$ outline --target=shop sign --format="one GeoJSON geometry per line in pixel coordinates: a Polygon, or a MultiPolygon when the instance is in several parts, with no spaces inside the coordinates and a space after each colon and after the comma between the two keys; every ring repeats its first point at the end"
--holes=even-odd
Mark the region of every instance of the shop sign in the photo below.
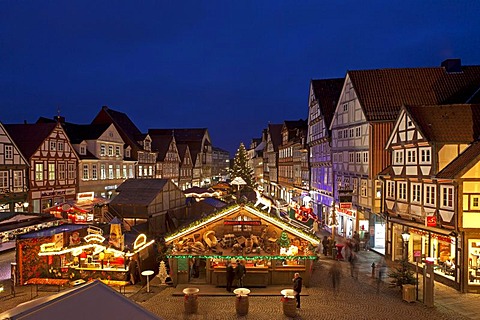
{"type": "Polygon", "coordinates": [[[414,253],[414,257],[421,257],[421,251],[417,250],[415,250],[414,253]]]}
{"type": "Polygon", "coordinates": [[[350,202],[342,202],[339,204],[339,208],[342,209],[351,209],[352,207],[352,203],[350,202]]]}
{"type": "Polygon", "coordinates": [[[437,225],[437,220],[435,215],[431,216],[427,216],[426,218],[426,222],[427,226],[432,227],[438,226],[437,225]]]}
{"type": "Polygon", "coordinates": [[[66,193],[66,191],[64,190],[55,190],[51,191],[45,191],[41,192],[41,197],[46,197],[60,195],[65,195],[66,193]]]}
{"type": "Polygon", "coordinates": [[[77,196],[77,200],[80,201],[85,201],[90,200],[90,201],[94,199],[94,192],[85,192],[81,193],[78,193],[77,196]]]}
{"type": "Polygon", "coordinates": [[[257,220],[225,220],[224,223],[224,225],[248,225],[259,226],[261,225],[261,221],[257,220]]]}

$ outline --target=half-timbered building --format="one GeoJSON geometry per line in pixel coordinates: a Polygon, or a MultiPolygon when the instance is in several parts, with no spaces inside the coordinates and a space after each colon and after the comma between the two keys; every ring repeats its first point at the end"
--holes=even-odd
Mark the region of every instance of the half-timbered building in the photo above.
{"type": "Polygon", "coordinates": [[[382,187],[376,175],[390,165],[391,158],[385,146],[402,105],[435,105],[467,102],[480,86],[480,66],[462,66],[459,59],[445,60],[441,67],[384,69],[348,71],[330,128],[332,132],[332,151],[334,176],[333,187],[335,196],[336,218],[338,233],[346,237],[352,236],[353,231],[370,232],[375,249],[381,252],[385,250],[385,223],[382,213],[381,201],[382,187]]]}
{"type": "MultiPolygon", "coordinates": [[[[433,258],[434,270],[437,275],[436,279],[459,289],[462,284],[465,289],[469,280],[467,271],[476,274],[476,269],[469,265],[468,256],[462,254],[470,242],[471,259],[475,250],[479,224],[476,222],[479,209],[475,207],[475,199],[480,192],[478,188],[480,176],[474,167],[478,164],[478,142],[473,142],[480,137],[480,105],[461,104],[455,105],[403,107],[398,117],[387,145],[392,157],[392,164],[379,175],[384,181],[385,211],[388,215],[386,250],[386,256],[396,259],[406,258],[413,263],[416,256],[433,258]],[[406,233],[410,234],[408,243],[404,242],[401,236],[406,233]],[[467,241],[471,237],[476,240],[467,241]]],[[[475,285],[475,278],[470,282],[475,285]]],[[[475,290],[480,291],[477,284],[475,290]]]]}
{"type": "Polygon", "coordinates": [[[56,204],[60,204],[68,200],[74,200],[76,197],[78,177],[77,169],[79,160],[64,130],[59,122],[55,123],[17,124],[3,125],[24,156],[29,162],[30,168],[28,178],[29,185],[28,200],[30,212],[40,212],[56,204]]]}
{"type": "Polygon", "coordinates": [[[29,172],[29,163],[10,136],[1,123],[0,124],[0,212],[27,211],[28,207],[27,196],[28,186],[26,178],[29,172]]]}
{"type": "Polygon", "coordinates": [[[331,157],[331,132],[329,128],[342,87],[345,79],[342,78],[331,79],[313,80],[310,82],[309,95],[309,105],[307,142],[309,149],[309,155],[308,159],[310,171],[310,193],[312,200],[314,214],[318,217],[322,225],[329,227],[328,216],[332,216],[333,200],[332,177],[333,175],[331,157]]]}
{"type": "Polygon", "coordinates": [[[177,144],[177,148],[180,161],[179,168],[179,176],[178,181],[179,181],[178,185],[181,190],[185,190],[192,187],[193,163],[188,144],[177,144]]]}
{"type": "Polygon", "coordinates": [[[282,142],[282,138],[281,131],[284,124],[269,124],[267,128],[266,147],[265,145],[263,157],[264,163],[264,182],[263,186],[266,194],[275,198],[281,198],[281,189],[278,183],[278,153],[279,147],[282,142]]]}
{"type": "Polygon", "coordinates": [[[179,183],[179,175],[180,159],[177,147],[175,138],[172,134],[166,135],[155,135],[151,135],[152,141],[152,150],[157,152],[156,175],[156,179],[171,179],[177,186],[179,183]]]}

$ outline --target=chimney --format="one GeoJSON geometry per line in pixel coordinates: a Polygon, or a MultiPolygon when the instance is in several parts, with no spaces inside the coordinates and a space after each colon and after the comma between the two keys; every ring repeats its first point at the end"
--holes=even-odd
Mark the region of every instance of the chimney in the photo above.
{"type": "Polygon", "coordinates": [[[458,73],[462,72],[461,63],[461,59],[446,59],[441,63],[441,67],[445,68],[445,71],[448,73],[458,73]]]}

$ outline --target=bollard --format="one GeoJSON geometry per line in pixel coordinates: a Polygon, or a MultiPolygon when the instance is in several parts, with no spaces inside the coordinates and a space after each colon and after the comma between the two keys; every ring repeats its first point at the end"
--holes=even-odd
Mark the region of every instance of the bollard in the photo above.
{"type": "Polygon", "coordinates": [[[371,266],[372,270],[371,273],[371,277],[374,278],[375,278],[375,266],[376,268],[374,261],[371,266]]]}

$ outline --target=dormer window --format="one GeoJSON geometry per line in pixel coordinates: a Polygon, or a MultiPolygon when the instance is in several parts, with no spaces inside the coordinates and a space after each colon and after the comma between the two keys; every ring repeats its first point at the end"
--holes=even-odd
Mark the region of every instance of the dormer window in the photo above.
{"type": "Polygon", "coordinates": [[[126,149],[125,150],[125,157],[129,158],[130,157],[131,157],[130,149],[128,148],[126,149]]]}
{"type": "Polygon", "coordinates": [[[144,149],[147,151],[151,151],[151,144],[150,140],[145,139],[144,144],[144,149]]]}
{"type": "Polygon", "coordinates": [[[106,154],[106,146],[103,144],[101,144],[100,149],[100,154],[101,156],[105,156],[106,154]]]}
{"type": "Polygon", "coordinates": [[[86,146],[80,146],[80,155],[86,155],[86,146]]]}

